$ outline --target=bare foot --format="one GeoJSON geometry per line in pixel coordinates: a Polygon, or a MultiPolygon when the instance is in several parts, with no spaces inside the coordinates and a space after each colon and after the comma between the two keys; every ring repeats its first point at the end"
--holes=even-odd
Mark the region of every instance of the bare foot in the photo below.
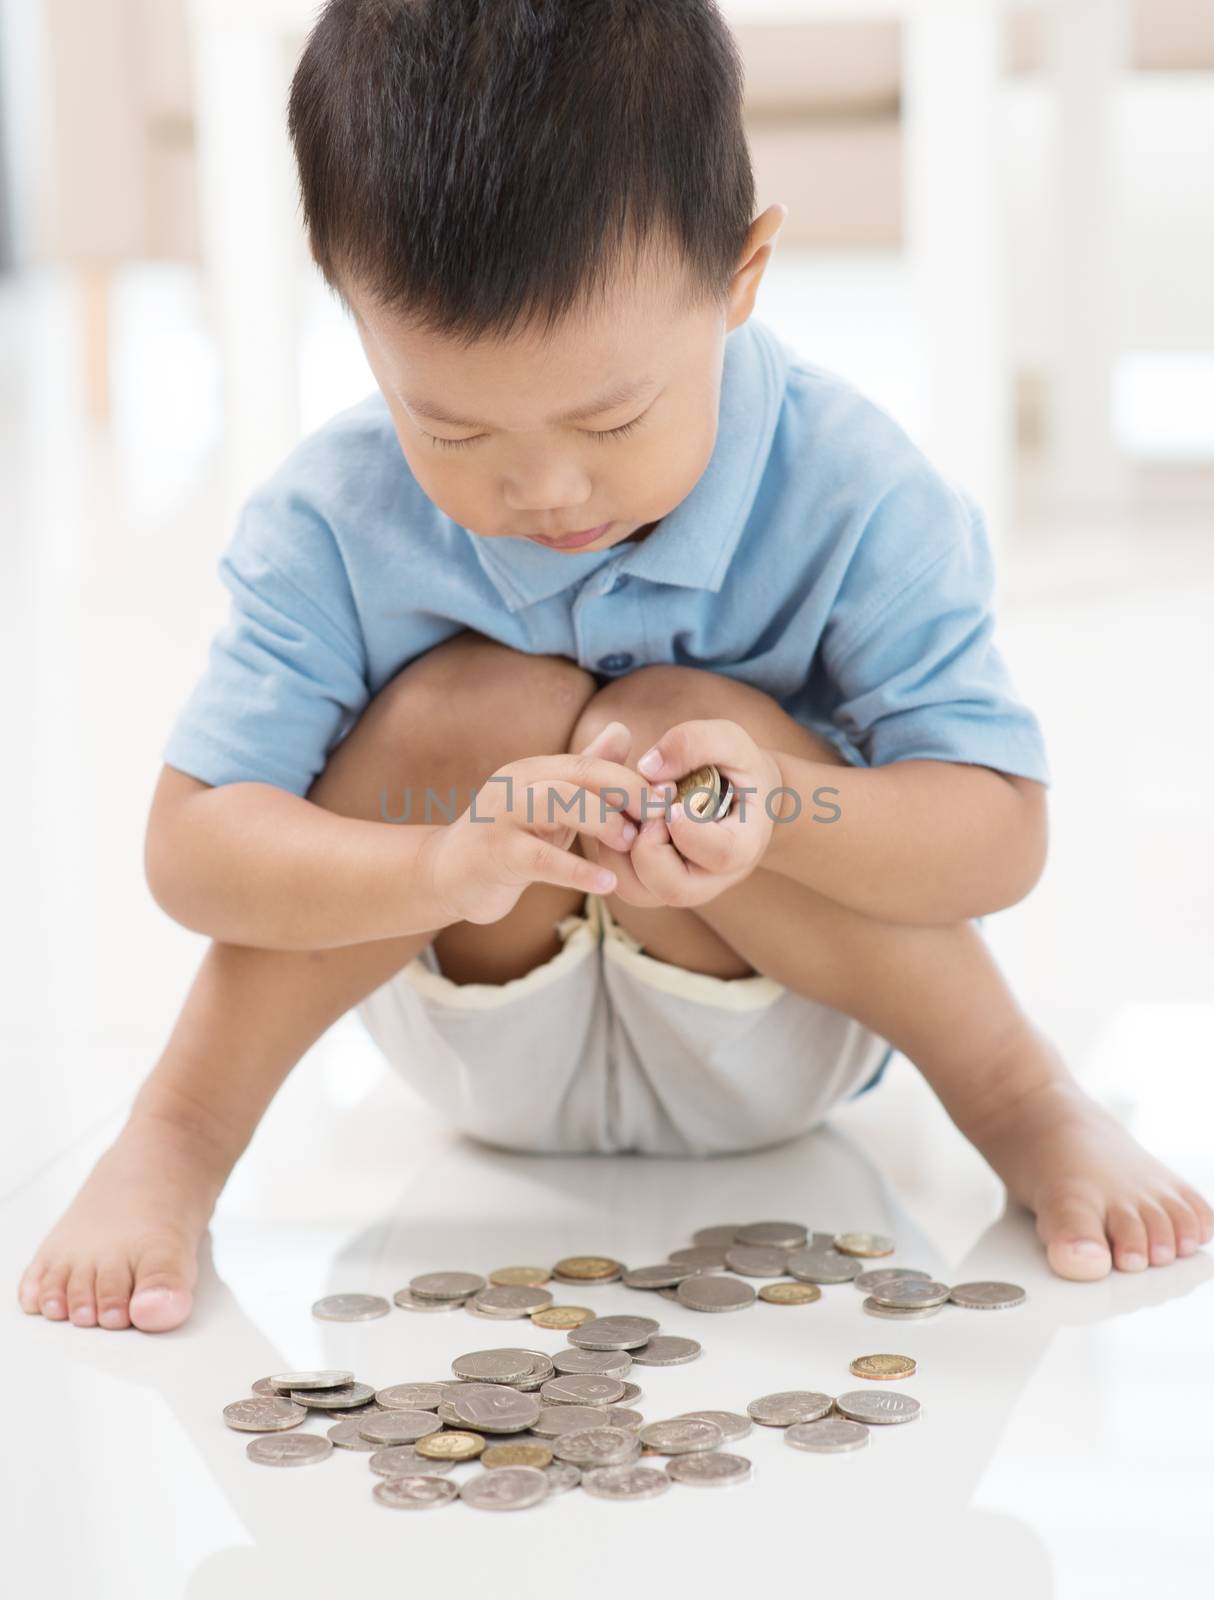
{"type": "Polygon", "coordinates": [[[180,1325],[189,1315],[197,1272],[196,1251],[224,1178],[204,1144],[182,1127],[155,1117],[134,1116],[96,1165],[67,1211],[42,1243],[20,1282],[18,1298],[23,1310],[55,1320],[69,1319],[77,1326],[162,1332],[180,1325]]]}
{"type": "Polygon", "coordinates": [[[1036,1053],[1028,1078],[1040,1081],[1041,1052],[1047,1053],[1054,1082],[1023,1096],[1002,1112],[988,1116],[980,1133],[966,1130],[1007,1186],[1012,1196],[1034,1212],[1050,1266],[1062,1277],[1073,1279],[1103,1278],[1112,1267],[1131,1272],[1164,1265],[1192,1253],[1214,1237],[1214,1211],[1201,1195],[1142,1148],[1115,1119],[1074,1084],[1052,1043],[1035,1029],[1016,1043],[1017,1060],[1008,1060],[1009,1076],[1026,1071],[1025,1053],[1036,1053]]]}

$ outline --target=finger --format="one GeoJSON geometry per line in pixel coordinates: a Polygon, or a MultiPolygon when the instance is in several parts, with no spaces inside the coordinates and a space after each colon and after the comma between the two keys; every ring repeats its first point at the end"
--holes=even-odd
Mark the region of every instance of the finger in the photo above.
{"type": "Polygon", "coordinates": [[[683,858],[709,872],[720,875],[737,869],[738,859],[737,816],[720,821],[700,819],[690,813],[680,804],[670,809],[669,835],[683,858]]]}
{"type": "Polygon", "coordinates": [[[616,883],[615,874],[610,870],[525,831],[519,834],[516,848],[520,862],[519,869],[529,881],[547,883],[587,893],[605,894],[613,891],[616,883]]]}
{"type": "Polygon", "coordinates": [[[612,849],[626,851],[636,837],[638,827],[627,814],[602,803],[599,796],[590,794],[584,786],[565,781],[549,781],[529,784],[521,813],[530,831],[563,849],[571,840],[572,832],[596,838],[612,849]]]}
{"type": "Polygon", "coordinates": [[[607,867],[615,873],[617,882],[612,893],[631,905],[651,908],[660,906],[662,902],[643,887],[637,876],[632,861],[631,852],[619,852],[588,836],[578,839],[577,848],[599,865],[607,867]]]}
{"type": "Polygon", "coordinates": [[[656,785],[622,763],[583,752],[578,754],[531,757],[511,765],[525,787],[541,781],[566,782],[587,791],[586,810],[608,814],[612,811],[622,811],[638,822],[660,808],[662,792],[673,793],[674,783],[656,785]]]}
{"type": "Polygon", "coordinates": [[[756,747],[749,734],[738,723],[725,719],[692,719],[674,725],[636,762],[637,770],[650,780],[679,779],[701,766],[711,763],[730,776],[740,776],[753,766],[756,747]]]}
{"type": "Polygon", "coordinates": [[[648,892],[657,896],[667,905],[675,905],[686,886],[689,869],[673,845],[669,832],[662,818],[656,816],[643,826],[631,853],[631,859],[641,884],[648,892]]]}

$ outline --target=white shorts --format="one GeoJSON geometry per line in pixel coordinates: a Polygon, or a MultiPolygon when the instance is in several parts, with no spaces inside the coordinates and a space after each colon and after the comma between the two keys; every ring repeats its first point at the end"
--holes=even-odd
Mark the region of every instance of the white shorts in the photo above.
{"type": "Polygon", "coordinates": [[[494,1146],[535,1153],[626,1152],[667,1155],[701,1155],[748,1150],[792,1138],[817,1124],[832,1107],[875,1083],[893,1053],[886,1041],[843,1013],[803,997],[762,973],[728,979],[692,972],[653,957],[611,915],[601,896],[587,894],[584,913],[571,913],[556,924],[563,948],[545,963],[504,984],[456,983],[443,974],[432,943],[356,1008],[372,1038],[408,1084],[466,1134],[494,1146]]]}

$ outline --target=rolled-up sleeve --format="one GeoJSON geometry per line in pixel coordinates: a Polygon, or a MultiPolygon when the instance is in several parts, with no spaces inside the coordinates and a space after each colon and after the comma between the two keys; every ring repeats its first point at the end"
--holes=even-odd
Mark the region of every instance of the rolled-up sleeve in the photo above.
{"type": "Polygon", "coordinates": [[[234,537],[218,562],[218,576],[232,598],[227,619],[210,643],[207,667],[175,720],[162,751],[164,762],[213,786],[245,781],[265,782],[303,796],[324,766],[328,754],[369,700],[365,653],[348,577],[330,527],[314,506],[273,481],[253,494],[243,508],[234,537]]]}
{"type": "Polygon", "coordinates": [[[915,757],[978,764],[1050,784],[1051,780],[1042,729],[1035,713],[1021,700],[993,637],[993,560],[980,509],[941,480],[921,476],[881,500],[859,539],[819,647],[814,700],[854,752],[870,767],[915,757]]]}

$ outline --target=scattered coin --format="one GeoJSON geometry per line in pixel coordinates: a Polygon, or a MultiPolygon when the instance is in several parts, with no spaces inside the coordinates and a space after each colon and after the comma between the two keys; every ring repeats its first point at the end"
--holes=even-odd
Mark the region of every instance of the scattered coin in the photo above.
{"type": "Polygon", "coordinates": [[[377,1390],[375,1394],[376,1401],[386,1409],[417,1410],[434,1411],[445,1394],[443,1387],[437,1383],[405,1383],[377,1390]]]}
{"type": "Polygon", "coordinates": [[[957,1305],[972,1309],[1007,1309],[1023,1303],[1026,1298],[1026,1291],[1018,1285],[1003,1282],[982,1280],[953,1286],[948,1297],[957,1305]]]}
{"type": "Polygon", "coordinates": [[[619,1379],[608,1375],[580,1374],[561,1374],[547,1381],[540,1389],[541,1398],[549,1405],[562,1404],[597,1407],[604,1406],[620,1400],[625,1392],[625,1386],[619,1379]]]}
{"type": "Polygon", "coordinates": [[[668,1476],[677,1482],[700,1486],[726,1486],[744,1482],[750,1477],[752,1464],[748,1458],[719,1451],[712,1451],[696,1454],[685,1454],[674,1457],[667,1462],[664,1470],[668,1476]]]}
{"type": "Polygon", "coordinates": [[[546,1468],[553,1460],[553,1453],[550,1446],[536,1442],[498,1443],[487,1446],[480,1459],[485,1469],[495,1469],[516,1466],[525,1466],[540,1469],[546,1468]]]}
{"type": "Polygon", "coordinates": [[[522,1285],[488,1286],[475,1296],[472,1303],[475,1308],[482,1311],[488,1310],[507,1315],[522,1317],[541,1311],[553,1303],[553,1296],[550,1291],[541,1287],[522,1285]]]}
{"type": "Polygon", "coordinates": [[[636,1459],[640,1452],[640,1444],[636,1435],[628,1430],[608,1427],[595,1427],[576,1430],[560,1435],[552,1445],[553,1453],[557,1459],[570,1462],[583,1469],[626,1464],[636,1459]]]}
{"type": "Polygon", "coordinates": [[[817,1421],[793,1425],[783,1433],[786,1444],[800,1450],[822,1453],[840,1453],[864,1447],[869,1441],[869,1430],[859,1423],[832,1416],[817,1421]]]}
{"type": "Polygon", "coordinates": [[[943,1309],[943,1302],[919,1307],[894,1308],[882,1304],[871,1295],[862,1302],[862,1309],[869,1314],[891,1320],[919,1320],[936,1315],[943,1309]]]}
{"type": "Polygon", "coordinates": [[[549,1438],[608,1424],[608,1418],[603,1409],[593,1406],[556,1404],[542,1407],[539,1417],[532,1425],[532,1431],[542,1437],[549,1438]]]}
{"type": "Polygon", "coordinates": [[[705,1420],[713,1423],[722,1429],[723,1442],[732,1442],[744,1437],[753,1431],[753,1423],[750,1417],[736,1412],[717,1410],[701,1410],[680,1414],[682,1418],[705,1420]]]}
{"type": "Polygon", "coordinates": [[[292,1400],[308,1408],[318,1408],[336,1412],[344,1412],[352,1408],[363,1406],[375,1400],[375,1390],[368,1384],[352,1382],[329,1389],[303,1389],[290,1391],[292,1400]]]}
{"type": "Polygon", "coordinates": [[[659,1330],[660,1324],[652,1317],[608,1316],[596,1318],[569,1333],[569,1343],[577,1348],[596,1350],[626,1350],[644,1345],[659,1330]]]}
{"type": "Polygon", "coordinates": [[[740,1225],[729,1224],[727,1225],[714,1225],[697,1230],[692,1236],[693,1247],[725,1248],[737,1241],[740,1225]]]}
{"type": "Polygon", "coordinates": [[[771,1303],[782,1305],[801,1305],[811,1303],[821,1298],[821,1290],[816,1284],[794,1281],[783,1281],[765,1284],[758,1289],[758,1299],[771,1303]]]}
{"type": "Polygon", "coordinates": [[[274,1387],[271,1377],[264,1377],[251,1384],[251,1392],[256,1395],[273,1397],[280,1392],[274,1387]]]}
{"type": "Polygon", "coordinates": [[[515,1348],[498,1349],[470,1352],[455,1358],[452,1363],[452,1372],[458,1378],[475,1382],[510,1383],[529,1376],[533,1369],[535,1357],[533,1352],[515,1348]]]}
{"type": "Polygon", "coordinates": [[[632,1360],[639,1365],[658,1366],[673,1366],[687,1363],[699,1357],[702,1352],[702,1346],[697,1340],[678,1336],[658,1334],[652,1337],[643,1345],[632,1350],[632,1360]]]}
{"type": "Polygon", "coordinates": [[[376,1445],[363,1438],[359,1431],[359,1417],[348,1417],[334,1423],[327,1431],[327,1437],[337,1447],[356,1452],[372,1453],[377,1449],[376,1445]]]}
{"type": "Polygon", "coordinates": [[[798,1223],[765,1221],[746,1224],[736,1230],[736,1243],[744,1245],[769,1246],[786,1249],[795,1249],[804,1246],[807,1240],[807,1229],[798,1223]]]}
{"type": "Polygon", "coordinates": [[[465,1481],[459,1488],[460,1499],[477,1508],[501,1511],[521,1510],[539,1503],[546,1497],[549,1487],[548,1481],[543,1471],[531,1466],[515,1466],[481,1472],[465,1481]]]}
{"type": "Polygon", "coordinates": [[[457,1431],[436,1432],[419,1439],[414,1447],[420,1455],[429,1459],[456,1461],[470,1460],[480,1455],[486,1445],[485,1439],[477,1433],[457,1431]]]}
{"type": "MultiPolygon", "coordinates": [[[[433,1412],[418,1410],[386,1410],[376,1415],[360,1420],[360,1431],[363,1438],[379,1446],[410,1444],[436,1430],[436,1418],[433,1412]]],[[[472,1422],[472,1418],[460,1418],[472,1422]]]]}
{"type": "Polygon", "coordinates": [[[832,1409],[833,1397],[819,1392],[801,1391],[782,1391],[763,1396],[749,1403],[746,1410],[753,1420],[766,1426],[787,1427],[794,1424],[815,1421],[827,1415],[832,1409]]]}
{"type": "Polygon", "coordinates": [[[677,1417],[647,1424],[640,1429],[638,1435],[641,1442],[658,1453],[670,1455],[715,1449],[724,1441],[723,1429],[714,1422],[697,1417],[677,1417]]]}
{"type": "Polygon", "coordinates": [[[287,1398],[258,1397],[234,1402],[222,1408],[224,1421],[230,1427],[241,1431],[260,1432],[277,1432],[296,1427],[306,1419],[307,1409],[287,1398]]]}
{"type": "Polygon", "coordinates": [[[429,1459],[419,1454],[414,1445],[401,1445],[375,1449],[368,1462],[370,1469],[380,1476],[439,1475],[451,1472],[454,1460],[429,1459]]]}
{"type": "Polygon", "coordinates": [[[616,1500],[640,1500],[654,1497],[668,1490],[673,1482],[664,1471],[640,1465],[602,1467],[583,1472],[581,1483],[583,1489],[594,1497],[616,1500]]]}
{"type": "Polygon", "coordinates": [[[589,1308],[569,1305],[552,1305],[532,1314],[531,1321],[535,1326],[562,1331],[580,1327],[595,1318],[596,1313],[589,1308]]]}
{"type": "Polygon", "coordinates": [[[752,1277],[779,1277],[785,1274],[788,1256],[787,1250],[769,1246],[749,1245],[735,1245],[726,1250],[726,1264],[730,1271],[752,1277]]]}
{"type": "Polygon", "coordinates": [[[876,1380],[886,1380],[899,1379],[914,1375],[917,1369],[917,1363],[913,1358],[892,1354],[875,1354],[855,1358],[849,1365],[850,1372],[855,1376],[876,1380]]]}
{"type": "Polygon", "coordinates": [[[620,1277],[623,1271],[623,1264],[610,1258],[598,1256],[571,1256],[557,1262],[553,1269],[553,1275],[568,1281],[595,1282],[606,1282],[620,1277]]]}
{"type": "Polygon", "coordinates": [[[675,1291],[680,1302],[691,1309],[704,1312],[724,1312],[746,1308],[754,1303],[756,1291],[748,1284],[731,1276],[699,1274],[682,1282],[675,1291]]]}
{"type": "Polygon", "coordinates": [[[407,1476],[395,1476],[384,1479],[374,1486],[373,1496],[381,1503],[396,1509],[426,1509],[448,1504],[455,1500],[460,1492],[455,1484],[444,1478],[429,1474],[407,1476]]]}
{"type": "Polygon", "coordinates": [[[393,1300],[398,1307],[409,1311],[434,1313],[461,1309],[465,1303],[464,1299],[429,1300],[416,1296],[406,1287],[395,1292],[393,1300]]]}
{"type": "Polygon", "coordinates": [[[910,1279],[927,1279],[932,1275],[922,1270],[899,1268],[883,1268],[862,1272],[853,1281],[855,1287],[867,1294],[871,1293],[874,1289],[883,1285],[910,1279]]]}
{"type": "MultiPolygon", "coordinates": [[[[621,1403],[603,1409],[601,1413],[602,1425],[621,1428],[634,1431],[642,1425],[644,1420],[641,1413],[625,1404],[631,1397],[626,1393],[621,1403]]],[[[629,1385],[628,1388],[635,1390],[636,1385],[629,1385]]]]}
{"type": "Polygon", "coordinates": [[[786,1270],[791,1277],[803,1281],[819,1284],[836,1284],[850,1281],[860,1274],[861,1268],[856,1259],[834,1249],[813,1247],[793,1252],[788,1256],[786,1270]]]}
{"type": "Polygon", "coordinates": [[[389,1302],[380,1295],[356,1294],[337,1294],[324,1297],[315,1302],[311,1308],[313,1316],[323,1320],[350,1322],[370,1320],[388,1314],[391,1308],[389,1302]]]}
{"type": "Polygon", "coordinates": [[[260,1464],[279,1467],[302,1466],[319,1462],[332,1453],[333,1446],[330,1440],[313,1434],[281,1434],[257,1437],[250,1440],[246,1448],[246,1453],[249,1459],[260,1464]]]}
{"type": "Polygon", "coordinates": [[[908,1422],[919,1418],[922,1408],[920,1402],[905,1392],[861,1390],[846,1393],[835,1398],[837,1412],[853,1421],[868,1424],[892,1424],[908,1422]]]}
{"type": "Polygon", "coordinates": [[[408,1287],[414,1296],[425,1299],[465,1299],[482,1291],[486,1286],[486,1280],[482,1275],[463,1271],[440,1271],[418,1275],[411,1280],[408,1287]]]}
{"type": "Polygon", "coordinates": [[[549,1486],[549,1495],[566,1492],[578,1486],[581,1480],[581,1469],[573,1463],[555,1460],[544,1470],[549,1486]]]}
{"type": "Polygon", "coordinates": [[[520,1286],[539,1287],[550,1280],[551,1274],[549,1268],[525,1266],[513,1266],[492,1270],[489,1275],[489,1283],[499,1286],[520,1286]]]}
{"type": "Polygon", "coordinates": [[[449,1399],[440,1406],[440,1416],[448,1406],[452,1421],[484,1432],[499,1433],[517,1432],[531,1427],[540,1415],[540,1403],[533,1395],[519,1392],[506,1385],[482,1384],[469,1384],[459,1391],[451,1391],[449,1399]]]}
{"type": "Polygon", "coordinates": [[[271,1377],[268,1381],[275,1392],[286,1392],[291,1390],[330,1389],[345,1386],[354,1382],[353,1372],[337,1370],[309,1371],[282,1374],[271,1377]]]}
{"type": "Polygon", "coordinates": [[[863,1258],[880,1257],[893,1254],[895,1249],[895,1241],[888,1236],[866,1232],[848,1232],[836,1235],[834,1239],[834,1247],[844,1253],[863,1258]]]}
{"type": "Polygon", "coordinates": [[[692,1263],[674,1261],[625,1270],[622,1275],[622,1282],[627,1286],[633,1288],[655,1289],[676,1286],[684,1278],[695,1274],[696,1269],[692,1263]]]}
{"type": "Polygon", "coordinates": [[[901,1281],[880,1286],[872,1292],[872,1298],[882,1305],[896,1309],[913,1309],[944,1304],[950,1297],[950,1287],[931,1279],[901,1281]]]}
{"type": "Polygon", "coordinates": [[[686,1247],[671,1252],[671,1261],[694,1267],[698,1273],[723,1272],[726,1268],[726,1246],[698,1246],[686,1247]]]}
{"type": "Polygon", "coordinates": [[[575,1347],[559,1351],[551,1358],[556,1371],[563,1374],[591,1374],[621,1377],[632,1367],[633,1355],[626,1350],[579,1349],[575,1347]]]}

